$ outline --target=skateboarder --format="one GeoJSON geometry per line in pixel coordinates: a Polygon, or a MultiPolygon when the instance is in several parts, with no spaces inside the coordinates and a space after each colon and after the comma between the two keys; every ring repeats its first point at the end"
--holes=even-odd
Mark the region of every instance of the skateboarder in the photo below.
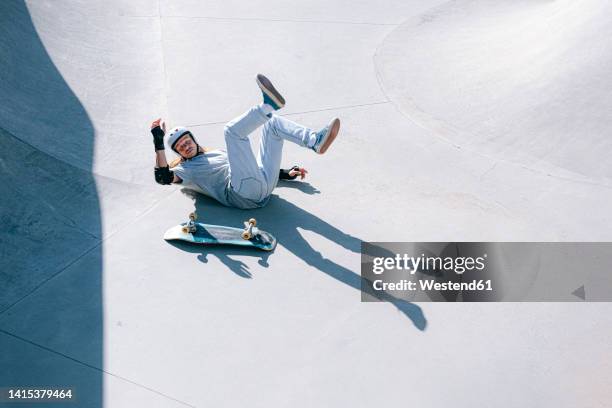
{"type": "Polygon", "coordinates": [[[156,154],[155,181],[160,184],[182,183],[185,187],[209,196],[225,205],[244,209],[262,207],[267,204],[269,198],[279,179],[294,179],[299,175],[304,178],[306,171],[295,166],[289,170],[280,169],[283,141],[287,140],[320,154],[324,154],[335,139],[339,131],[340,123],[338,118],[332,119],[327,126],[317,132],[274,114],[285,105],[285,100],[265,76],[257,74],[256,81],[263,95],[263,102],[226,124],[224,131],[227,151],[210,149],[200,146],[191,132],[183,127],[177,127],[172,129],[166,142],[169,147],[181,156],[170,169],[165,155],[164,146],[165,124],[159,119],[153,122],[151,126],[156,154]],[[257,156],[252,151],[248,135],[263,125],[263,132],[257,156]]]}

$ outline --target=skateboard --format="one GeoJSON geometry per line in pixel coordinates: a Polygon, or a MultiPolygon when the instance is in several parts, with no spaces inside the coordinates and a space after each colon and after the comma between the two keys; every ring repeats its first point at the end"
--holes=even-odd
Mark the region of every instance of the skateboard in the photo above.
{"type": "Polygon", "coordinates": [[[195,222],[197,218],[196,212],[189,215],[189,221],[168,229],[164,235],[164,239],[168,241],[174,240],[178,240],[205,245],[231,245],[257,248],[266,251],[271,251],[275,248],[277,241],[275,237],[271,234],[258,228],[256,219],[252,218],[244,222],[244,228],[239,228],[217,225],[206,224],[195,222]]]}

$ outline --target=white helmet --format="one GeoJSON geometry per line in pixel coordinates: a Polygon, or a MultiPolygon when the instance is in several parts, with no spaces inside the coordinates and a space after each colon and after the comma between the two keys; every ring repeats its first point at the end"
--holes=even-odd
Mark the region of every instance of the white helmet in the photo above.
{"type": "Polygon", "coordinates": [[[171,149],[175,151],[174,146],[176,143],[183,135],[188,134],[191,136],[194,141],[193,136],[189,130],[187,128],[178,126],[174,128],[170,130],[169,136],[167,140],[167,146],[171,149]]]}

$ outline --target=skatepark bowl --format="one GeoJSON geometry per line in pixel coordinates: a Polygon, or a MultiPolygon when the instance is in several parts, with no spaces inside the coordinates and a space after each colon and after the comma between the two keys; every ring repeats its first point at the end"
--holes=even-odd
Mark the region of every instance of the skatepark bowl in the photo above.
{"type": "MultiPolygon", "coordinates": [[[[414,404],[421,407],[605,407],[610,401],[612,310],[610,303],[460,303],[360,302],[360,242],[563,241],[611,241],[612,151],[611,3],[603,0],[455,0],[309,1],[83,0],[3,0],[0,4],[0,200],[0,389],[51,386],[74,389],[78,407],[244,407],[321,407],[414,404]],[[173,186],[158,186],[153,179],[154,154],[148,125],[158,117],[189,127],[202,145],[224,148],[223,125],[261,100],[253,78],[259,71],[269,76],[288,102],[280,115],[318,130],[336,116],[342,120],[341,134],[324,156],[285,143],[283,168],[298,164],[310,170],[304,182],[280,182],[266,208],[247,211],[227,208],[202,195],[173,186]],[[252,216],[279,240],[273,253],[229,247],[201,247],[163,241],[163,233],[197,210],[201,222],[239,227],[252,216]]],[[[251,142],[257,149],[258,131],[251,142]]]]}

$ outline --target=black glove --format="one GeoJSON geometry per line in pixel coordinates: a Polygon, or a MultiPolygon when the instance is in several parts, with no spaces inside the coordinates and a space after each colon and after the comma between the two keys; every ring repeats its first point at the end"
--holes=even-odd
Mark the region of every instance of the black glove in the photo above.
{"type": "Polygon", "coordinates": [[[298,177],[296,176],[298,175],[290,176],[289,174],[291,170],[298,170],[300,169],[299,166],[293,166],[292,168],[287,170],[285,169],[280,169],[279,175],[279,179],[284,180],[293,180],[298,177]]]}
{"type": "Polygon", "coordinates": [[[157,126],[151,129],[151,130],[156,151],[161,150],[165,150],[164,143],[163,138],[164,140],[164,132],[161,128],[160,126],[157,126]]]}

